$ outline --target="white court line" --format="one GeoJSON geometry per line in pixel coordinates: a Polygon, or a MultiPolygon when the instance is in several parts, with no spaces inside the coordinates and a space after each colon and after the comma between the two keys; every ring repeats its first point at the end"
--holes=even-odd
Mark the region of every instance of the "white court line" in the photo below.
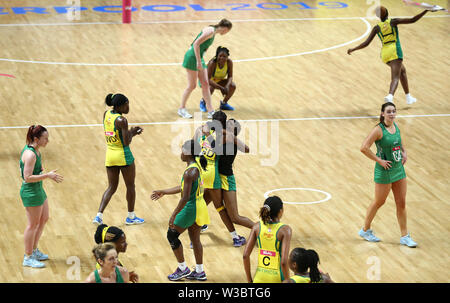
{"type": "MultiPolygon", "coordinates": [[[[331,17],[327,18],[323,17],[321,18],[286,18],[264,19],[230,19],[231,22],[267,22],[290,21],[298,21],[321,20],[352,20],[364,18],[370,20],[378,20],[378,17],[331,17]]],[[[42,26],[66,26],[89,25],[120,25],[123,23],[119,21],[115,22],[81,22],[59,23],[39,23],[17,24],[1,24],[0,22],[0,27],[11,27],[42,26]]],[[[151,24],[174,24],[197,23],[213,23],[217,22],[217,18],[212,20],[174,20],[152,21],[144,21],[132,22],[132,24],[140,25],[151,24]]],[[[450,15],[435,15],[433,16],[425,16],[421,18],[441,18],[450,17],[450,15]]],[[[390,18],[407,18],[412,16],[394,16],[390,18]]]]}
{"type": "MultiPolygon", "coordinates": [[[[379,116],[349,116],[347,117],[321,117],[299,118],[291,118],[269,119],[261,119],[243,120],[239,120],[239,122],[279,122],[298,121],[331,120],[342,120],[365,119],[370,119],[379,118],[379,116]]],[[[161,122],[151,122],[133,123],[129,123],[129,125],[168,125],[185,124],[187,125],[197,123],[201,123],[209,120],[178,120],[169,122],[165,121],[161,122]]],[[[71,125],[45,125],[46,128],[61,128],[84,127],[103,127],[103,124],[73,124],[71,125]]],[[[450,114],[424,114],[422,115],[397,115],[396,118],[412,118],[435,117],[450,117],[450,114]]],[[[0,130],[3,129],[28,129],[30,126],[0,126],[0,130]]]]}
{"type": "MultiPolygon", "coordinates": [[[[371,26],[367,20],[378,19],[375,17],[335,17],[331,18],[290,18],[268,19],[244,19],[230,20],[233,22],[272,22],[295,21],[324,21],[347,20],[362,20],[366,25],[366,32],[359,37],[350,41],[343,43],[334,46],[316,50],[292,54],[266,57],[261,58],[241,59],[232,60],[235,62],[252,62],[256,61],[280,59],[311,54],[328,51],[348,45],[360,40],[369,34],[371,26]]],[[[27,60],[0,58],[0,61],[9,62],[38,64],[57,65],[82,66],[148,66],[180,66],[182,63],[127,63],[123,64],[119,63],[113,64],[115,63],[91,63],[57,62],[27,60]]],[[[0,24],[0,27],[27,26],[69,26],[78,25],[108,25],[115,24],[120,25],[120,22],[89,22],[83,23],[72,23],[20,24],[0,24]]],[[[207,23],[215,22],[218,20],[170,20],[168,21],[147,21],[132,23],[135,24],[168,24],[191,23],[207,23]]],[[[437,15],[433,16],[424,16],[424,18],[438,18],[449,17],[450,15],[437,15]]]]}
{"type": "MultiPolygon", "coordinates": [[[[302,18],[280,19],[258,19],[238,20],[237,22],[245,22],[280,21],[306,21],[329,20],[335,21],[336,20],[362,20],[366,26],[366,30],[364,34],[353,40],[333,46],[316,50],[303,52],[292,54],[258,58],[242,59],[234,59],[233,62],[249,62],[267,60],[279,59],[323,52],[348,45],[360,40],[369,34],[371,27],[370,23],[362,17],[358,18],[356,17],[342,18],[336,17],[338,18],[302,18]]],[[[183,63],[109,63],[88,63],[66,62],[56,62],[42,61],[28,60],[12,59],[0,58],[0,61],[22,63],[42,64],[53,65],[87,66],[160,66],[179,66],[183,63]]],[[[183,23],[190,22],[192,21],[178,21],[178,23],[183,23]]],[[[159,23],[159,21],[149,22],[152,23],[159,23]]],[[[203,20],[200,22],[207,22],[203,20]]],[[[208,22],[212,22],[210,19],[208,22]]],[[[171,21],[165,21],[171,23],[171,21]]],[[[95,24],[94,22],[89,24],[95,24]]],[[[106,24],[112,24],[111,22],[106,24]]],[[[231,21],[236,22],[236,20],[231,21]]]]}
{"type": "Polygon", "coordinates": [[[264,194],[264,198],[267,199],[271,193],[278,191],[297,190],[310,191],[317,192],[321,193],[325,195],[325,198],[321,200],[309,202],[293,202],[283,201],[283,203],[288,204],[316,204],[325,202],[331,199],[332,195],[329,193],[321,190],[310,188],[280,188],[272,190],[265,192],[264,194]]]}

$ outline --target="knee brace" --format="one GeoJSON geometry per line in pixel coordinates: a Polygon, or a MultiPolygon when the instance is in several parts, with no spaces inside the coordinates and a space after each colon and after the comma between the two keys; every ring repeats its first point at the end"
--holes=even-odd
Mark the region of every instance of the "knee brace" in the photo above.
{"type": "Polygon", "coordinates": [[[181,242],[178,238],[180,235],[180,233],[174,229],[169,228],[167,234],[167,238],[172,249],[174,250],[178,248],[181,244],[181,242]]]}

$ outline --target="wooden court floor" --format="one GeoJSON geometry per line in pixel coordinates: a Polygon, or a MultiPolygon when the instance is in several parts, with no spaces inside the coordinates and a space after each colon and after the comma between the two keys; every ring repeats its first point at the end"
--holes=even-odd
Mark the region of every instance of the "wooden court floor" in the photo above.
{"type": "MultiPolygon", "coordinates": [[[[321,260],[320,268],[338,282],[450,282],[449,266],[450,234],[449,144],[450,108],[449,101],[450,23],[447,13],[429,13],[415,24],[399,26],[411,94],[419,101],[408,107],[400,84],[395,96],[402,139],[408,152],[406,167],[408,182],[407,204],[409,232],[419,246],[413,250],[399,245],[400,236],[392,193],[371,226],[383,242],[370,244],[357,236],[374,195],[373,163],[359,151],[361,143],[375,125],[390,79],[390,71],[379,59],[380,44],[377,38],[365,49],[348,56],[346,50],[362,42],[377,21],[371,17],[374,4],[348,0],[337,2],[304,1],[294,5],[289,1],[246,1],[247,10],[237,9],[233,1],[198,1],[200,7],[184,0],[156,1],[150,0],[134,1],[133,25],[122,25],[120,13],[108,13],[106,6],[120,5],[121,1],[81,1],[80,19],[71,21],[61,11],[61,1],[0,1],[0,97],[2,109],[0,120],[0,187],[1,191],[0,238],[0,282],[82,282],[95,267],[91,252],[95,227],[92,223],[107,183],[104,165],[105,147],[101,126],[105,95],[122,92],[130,99],[129,122],[144,128],[144,134],[133,139],[131,149],[136,160],[136,214],[147,221],[141,226],[126,226],[125,186],[122,180],[104,215],[104,223],[121,227],[127,235],[128,251],[119,257],[127,269],[138,272],[141,282],[168,282],[167,275],[173,272],[177,264],[166,238],[168,220],[178,201],[179,196],[167,196],[156,202],[150,200],[151,190],[172,187],[179,183],[185,165],[179,160],[180,144],[192,136],[195,127],[207,119],[198,112],[195,120],[179,120],[176,111],[187,82],[184,69],[180,66],[184,53],[201,28],[225,17],[233,21],[233,29],[224,36],[218,36],[204,57],[209,61],[218,45],[230,48],[237,90],[230,102],[237,109],[227,115],[243,122],[244,131],[241,136],[250,146],[251,154],[236,157],[235,166],[239,212],[256,222],[266,192],[286,188],[272,193],[293,204],[285,204],[283,221],[293,229],[291,248],[302,247],[317,250],[321,260]],[[22,268],[24,231],[26,224],[25,211],[20,200],[19,154],[25,143],[27,125],[41,124],[49,128],[50,142],[42,151],[45,170],[58,169],[64,177],[64,183],[43,182],[50,204],[50,218],[38,247],[51,256],[45,269],[22,268]],[[28,12],[22,7],[36,7],[28,12]]],[[[204,248],[204,264],[209,282],[246,282],[242,259],[243,248],[233,248],[229,235],[215,210],[210,206],[210,227],[201,237],[204,248]]],[[[393,16],[413,16],[421,10],[404,6],[399,0],[380,1],[393,16]]],[[[195,265],[187,233],[181,236],[187,265],[195,265]]],[[[187,107],[190,112],[197,112],[201,91],[197,88],[190,97],[187,107]]],[[[248,238],[249,229],[236,225],[238,233],[248,238]]],[[[217,91],[213,96],[213,106],[218,107],[220,97],[217,91]]],[[[252,270],[256,265],[256,250],[252,254],[252,270]]],[[[447,6],[449,2],[440,0],[436,4],[447,6]]]]}

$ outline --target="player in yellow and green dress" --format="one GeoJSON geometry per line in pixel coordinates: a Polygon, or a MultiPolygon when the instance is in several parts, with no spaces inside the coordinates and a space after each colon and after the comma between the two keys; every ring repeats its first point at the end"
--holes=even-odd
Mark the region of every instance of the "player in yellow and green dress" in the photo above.
{"type": "Polygon", "coordinates": [[[403,63],[403,53],[399,36],[398,25],[415,23],[429,11],[427,10],[411,18],[389,18],[388,10],[382,6],[378,6],[375,11],[378,18],[380,18],[380,22],[374,26],[367,39],[359,45],[353,48],[348,49],[347,53],[350,54],[355,51],[367,47],[371,42],[375,36],[378,36],[382,44],[381,53],[381,60],[391,68],[391,79],[389,93],[384,99],[385,102],[393,102],[393,97],[398,85],[399,80],[406,95],[406,103],[409,104],[416,102],[416,99],[410,95],[406,70],[403,63]]]}
{"type": "Polygon", "coordinates": [[[108,106],[113,107],[111,110],[106,110],[103,116],[104,136],[107,146],[105,163],[108,179],[108,187],[104,193],[96,216],[92,223],[99,225],[103,223],[103,212],[116,191],[118,186],[120,173],[122,173],[127,190],[126,195],[128,210],[128,215],[125,221],[126,225],[140,224],[145,223],[143,219],[136,216],[134,212],[136,195],[135,188],[135,167],[134,158],[129,147],[133,137],[142,133],[142,128],[138,127],[134,127],[128,128],[128,121],[122,114],[129,114],[129,101],[127,97],[122,94],[107,94],[105,102],[108,106]]]}
{"type": "Polygon", "coordinates": [[[210,222],[208,211],[204,197],[203,177],[201,171],[206,168],[207,162],[206,158],[202,154],[200,157],[201,147],[195,140],[189,140],[182,145],[181,160],[187,164],[181,180],[181,184],[172,188],[161,190],[154,190],[151,196],[151,200],[157,200],[166,195],[176,194],[181,193],[181,197],[169,220],[169,227],[167,233],[167,239],[178,262],[178,266],[174,273],[169,275],[168,279],[172,281],[177,281],[184,278],[203,281],[207,279],[203,266],[203,248],[200,239],[200,231],[202,226],[210,222]],[[182,244],[178,237],[187,229],[188,230],[190,239],[193,245],[194,254],[196,262],[195,270],[191,271],[188,267],[185,262],[182,244]],[[197,156],[200,158],[198,162],[196,160],[197,156]]]}
{"type": "Polygon", "coordinates": [[[297,247],[292,250],[289,256],[289,267],[295,274],[288,279],[284,280],[284,283],[333,283],[329,275],[329,274],[321,272],[318,268],[319,261],[319,257],[316,251],[309,249],[307,250],[303,248],[297,247]]]}
{"type": "MultiPolygon", "coordinates": [[[[229,58],[230,54],[229,50],[225,47],[219,46],[216,51],[215,57],[209,61],[207,69],[208,73],[209,84],[211,95],[216,89],[220,90],[224,98],[220,103],[220,110],[235,110],[232,106],[228,104],[229,99],[232,97],[236,89],[236,85],[233,81],[233,61],[229,58]]],[[[200,102],[200,109],[202,112],[206,112],[206,104],[203,98],[200,102]]]]}
{"type": "Polygon", "coordinates": [[[280,222],[284,210],[282,200],[277,196],[273,196],[266,199],[263,206],[260,211],[260,216],[261,220],[253,226],[243,254],[244,267],[248,282],[261,283],[279,283],[289,278],[289,270],[288,259],[292,229],[287,225],[280,222]],[[252,278],[251,271],[250,256],[256,242],[258,250],[258,263],[255,275],[252,278]]]}

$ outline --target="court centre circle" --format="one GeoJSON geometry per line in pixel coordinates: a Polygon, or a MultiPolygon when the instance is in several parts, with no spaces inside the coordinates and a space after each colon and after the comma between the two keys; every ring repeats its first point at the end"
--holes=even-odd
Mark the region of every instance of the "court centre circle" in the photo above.
{"type": "Polygon", "coordinates": [[[283,203],[290,204],[316,204],[325,202],[331,199],[332,195],[329,193],[321,190],[310,188],[281,188],[277,189],[271,190],[264,194],[264,196],[267,199],[271,193],[279,191],[295,190],[304,191],[308,191],[317,192],[321,193],[325,195],[325,198],[321,200],[309,202],[293,202],[283,201],[283,203]]]}

